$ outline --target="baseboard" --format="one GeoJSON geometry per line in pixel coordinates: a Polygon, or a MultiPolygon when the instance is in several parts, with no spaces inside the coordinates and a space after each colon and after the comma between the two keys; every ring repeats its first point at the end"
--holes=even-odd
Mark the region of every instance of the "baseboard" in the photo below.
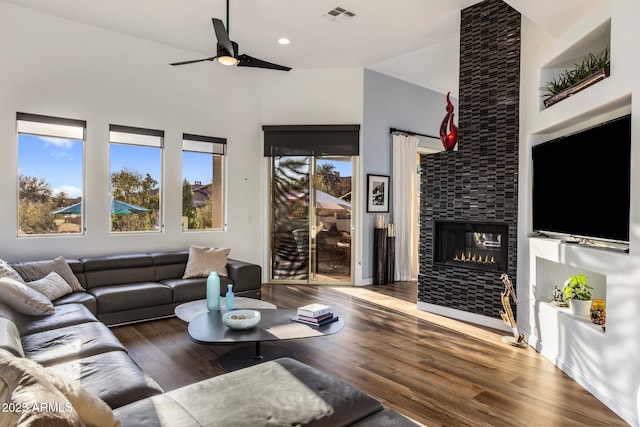
{"type": "Polygon", "coordinates": [[[475,324],[488,327],[499,330],[502,330],[511,333],[511,329],[500,319],[496,319],[485,316],[433,304],[418,301],[417,308],[421,310],[440,315],[475,324]]]}

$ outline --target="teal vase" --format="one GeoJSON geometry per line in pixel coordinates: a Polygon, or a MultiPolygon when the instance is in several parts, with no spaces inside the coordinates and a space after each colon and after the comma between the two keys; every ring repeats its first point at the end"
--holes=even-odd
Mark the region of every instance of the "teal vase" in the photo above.
{"type": "Polygon", "coordinates": [[[232,284],[228,284],[227,286],[228,288],[227,292],[225,295],[226,308],[231,311],[234,307],[234,294],[232,291],[232,284]]]}
{"type": "Polygon", "coordinates": [[[214,271],[210,273],[207,279],[206,290],[206,304],[208,311],[219,310],[220,308],[220,279],[218,273],[214,271]]]}

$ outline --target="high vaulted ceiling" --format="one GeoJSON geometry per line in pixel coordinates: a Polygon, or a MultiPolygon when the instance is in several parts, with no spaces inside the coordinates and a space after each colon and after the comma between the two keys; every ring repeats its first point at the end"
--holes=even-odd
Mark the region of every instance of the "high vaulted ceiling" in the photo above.
{"type": "MultiPolygon", "coordinates": [[[[241,52],[258,58],[299,69],[314,68],[364,67],[441,92],[451,91],[456,96],[458,87],[459,29],[460,11],[480,0],[230,0],[229,30],[231,39],[239,43],[241,52]],[[328,13],[337,7],[353,12],[353,18],[343,14],[335,17],[328,13]],[[276,43],[283,36],[292,42],[287,46],[276,43]]],[[[211,18],[216,17],[226,22],[226,0],[1,0],[9,3],[181,49],[185,53],[166,58],[166,63],[215,56],[216,44],[211,18]]],[[[504,0],[526,17],[559,37],[597,7],[610,0],[504,0]]],[[[218,65],[205,62],[186,66],[191,67],[209,67],[218,65]]],[[[259,72],[279,72],[266,70],[259,72]]]]}

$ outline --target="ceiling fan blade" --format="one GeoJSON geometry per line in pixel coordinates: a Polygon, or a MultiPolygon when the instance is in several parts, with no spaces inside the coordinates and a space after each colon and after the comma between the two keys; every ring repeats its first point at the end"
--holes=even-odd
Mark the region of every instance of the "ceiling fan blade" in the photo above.
{"type": "Polygon", "coordinates": [[[231,56],[235,57],[238,53],[234,51],[233,45],[225,28],[224,24],[221,20],[216,18],[212,18],[212,21],[217,40],[218,45],[224,48],[231,56]]]}
{"type": "Polygon", "coordinates": [[[211,57],[202,59],[192,60],[185,61],[172,63],[169,65],[176,66],[183,65],[201,62],[208,61],[212,61],[217,57],[215,56],[211,57]]]}
{"type": "Polygon", "coordinates": [[[239,63],[236,65],[239,66],[261,68],[277,70],[284,71],[288,71],[292,68],[272,63],[252,57],[246,54],[238,55],[239,63]]]}

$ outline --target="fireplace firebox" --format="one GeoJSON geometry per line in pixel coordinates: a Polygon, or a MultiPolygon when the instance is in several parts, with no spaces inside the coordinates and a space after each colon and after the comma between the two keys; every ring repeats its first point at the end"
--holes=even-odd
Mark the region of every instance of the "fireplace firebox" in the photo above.
{"type": "Polygon", "coordinates": [[[483,223],[460,221],[435,221],[434,234],[434,263],[448,265],[463,268],[477,269],[495,271],[506,271],[508,255],[508,225],[504,223],[483,223]]]}

